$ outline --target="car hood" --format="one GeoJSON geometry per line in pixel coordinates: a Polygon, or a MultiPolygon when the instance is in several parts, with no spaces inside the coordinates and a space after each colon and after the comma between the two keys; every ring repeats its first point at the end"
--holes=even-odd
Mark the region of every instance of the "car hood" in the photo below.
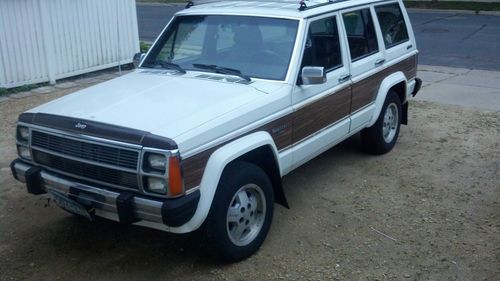
{"type": "Polygon", "coordinates": [[[265,97],[269,91],[279,88],[280,83],[272,83],[260,81],[256,81],[249,85],[223,80],[216,81],[204,78],[199,78],[199,73],[190,73],[183,75],[174,75],[170,72],[166,71],[161,72],[136,70],[135,72],[126,75],[88,88],[63,97],[28,111],[35,113],[44,113],[71,117],[84,120],[91,120],[145,131],[154,132],[160,128],[163,136],[173,138],[185,132],[257,100],[265,97]]]}

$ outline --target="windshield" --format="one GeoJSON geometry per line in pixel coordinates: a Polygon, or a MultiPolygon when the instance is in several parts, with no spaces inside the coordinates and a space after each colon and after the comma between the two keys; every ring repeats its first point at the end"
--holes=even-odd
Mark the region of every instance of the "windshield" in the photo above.
{"type": "Polygon", "coordinates": [[[298,21],[294,20],[258,17],[243,16],[205,15],[203,16],[178,16],[154,46],[142,65],[144,67],[161,67],[222,73],[248,78],[258,78],[274,80],[285,80],[297,32],[298,21]]]}

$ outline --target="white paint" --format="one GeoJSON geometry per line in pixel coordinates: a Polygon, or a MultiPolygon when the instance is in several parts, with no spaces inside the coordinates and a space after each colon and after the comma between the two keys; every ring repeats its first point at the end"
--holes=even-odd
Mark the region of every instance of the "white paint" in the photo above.
{"type": "Polygon", "coordinates": [[[5,88],[15,87],[27,84],[46,82],[55,83],[56,79],[60,79],[115,66],[121,63],[130,63],[134,54],[139,51],[139,41],[135,0],[74,0],[70,1],[62,0],[1,0],[0,5],[0,87],[5,88]]]}
{"type": "Polygon", "coordinates": [[[303,141],[299,142],[300,143],[294,145],[292,149],[293,151],[293,162],[292,170],[302,165],[340,142],[348,137],[349,135],[350,118],[346,118],[338,123],[319,132],[303,141]]]}
{"type": "Polygon", "coordinates": [[[173,227],[168,230],[175,233],[185,233],[199,228],[208,215],[217,188],[219,180],[226,165],[243,154],[263,146],[267,146],[271,147],[274,154],[275,159],[277,159],[277,150],[272,138],[267,132],[257,132],[239,139],[216,150],[209,159],[200,186],[200,200],[195,213],[191,220],[185,224],[179,227],[173,227]]]}
{"type": "Polygon", "coordinates": [[[378,118],[381,112],[387,95],[391,87],[401,82],[406,82],[405,76],[401,71],[394,73],[384,79],[381,84],[378,91],[376,100],[375,101],[375,105],[371,119],[368,119],[369,121],[368,127],[372,126],[378,118]]]}

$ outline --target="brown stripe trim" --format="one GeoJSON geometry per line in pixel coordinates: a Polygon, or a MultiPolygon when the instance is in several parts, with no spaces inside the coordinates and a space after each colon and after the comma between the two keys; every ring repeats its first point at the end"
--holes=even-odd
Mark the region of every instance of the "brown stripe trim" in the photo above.
{"type": "Polygon", "coordinates": [[[416,62],[417,58],[416,54],[400,62],[386,68],[360,81],[353,84],[352,91],[352,99],[351,108],[350,112],[352,113],[356,111],[370,103],[374,101],[377,95],[380,85],[385,77],[389,76],[389,75],[398,71],[402,71],[405,75],[407,79],[412,79],[410,78],[416,77],[417,66],[416,62]]]}
{"type": "Polygon", "coordinates": [[[270,134],[278,150],[280,150],[291,145],[292,141],[292,114],[288,114],[264,125],[225,142],[188,158],[182,161],[182,163],[184,174],[184,182],[186,189],[190,189],[199,185],[206,165],[210,156],[215,150],[236,139],[259,131],[265,131],[270,134]]]}
{"type": "Polygon", "coordinates": [[[293,135],[292,142],[296,143],[337,121],[349,115],[349,108],[351,92],[351,87],[347,87],[337,92],[328,95],[322,98],[317,101],[299,109],[293,113],[293,135]]]}
{"type": "MultiPolygon", "coordinates": [[[[351,103],[351,87],[348,87],[326,96],[291,113],[232,139],[183,160],[184,182],[187,190],[193,188],[200,184],[204,171],[206,165],[212,153],[219,148],[236,139],[258,131],[267,131],[272,137],[278,150],[281,150],[299,142],[327,127],[335,123],[349,115],[349,104],[351,103]]],[[[385,77],[397,71],[402,71],[408,79],[416,76],[416,63],[417,59],[416,55],[391,66],[353,85],[352,92],[358,91],[358,97],[352,97],[352,103],[355,107],[351,106],[351,112],[358,110],[370,103],[375,99],[380,84],[385,77]]]]}

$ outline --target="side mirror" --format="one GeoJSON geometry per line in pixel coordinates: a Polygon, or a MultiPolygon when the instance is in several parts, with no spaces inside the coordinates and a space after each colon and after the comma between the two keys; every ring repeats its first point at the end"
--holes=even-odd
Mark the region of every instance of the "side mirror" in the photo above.
{"type": "Polygon", "coordinates": [[[146,54],[144,53],[136,53],[133,58],[133,64],[135,68],[137,68],[143,60],[145,58],[146,54]]]}
{"type": "Polygon", "coordinates": [[[326,82],[326,74],[324,68],[325,67],[307,66],[306,66],[302,68],[302,70],[301,77],[303,86],[304,85],[311,85],[322,84],[326,82]]]}

